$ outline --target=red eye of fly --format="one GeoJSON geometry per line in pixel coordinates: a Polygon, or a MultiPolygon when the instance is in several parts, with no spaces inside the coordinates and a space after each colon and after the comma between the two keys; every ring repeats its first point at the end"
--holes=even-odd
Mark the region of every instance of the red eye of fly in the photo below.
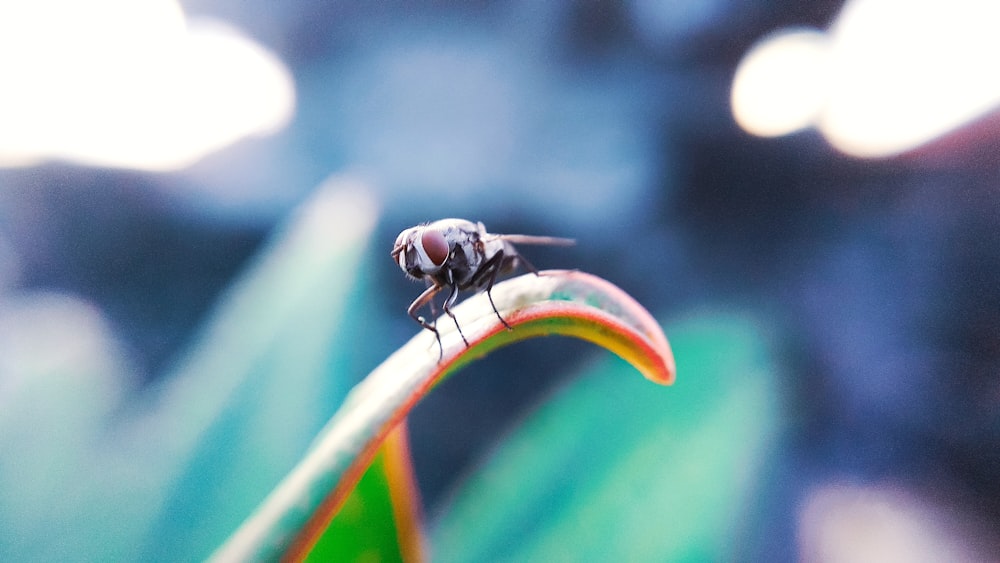
{"type": "Polygon", "coordinates": [[[440,231],[433,229],[425,229],[421,236],[421,243],[426,254],[431,261],[437,266],[443,265],[449,254],[449,246],[443,235],[440,231]]]}

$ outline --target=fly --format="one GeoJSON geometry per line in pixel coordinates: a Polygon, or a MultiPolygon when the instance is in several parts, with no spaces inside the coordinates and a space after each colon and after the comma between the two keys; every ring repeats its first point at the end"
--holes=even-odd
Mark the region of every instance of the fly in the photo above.
{"type": "Polygon", "coordinates": [[[452,318],[465,345],[469,345],[452,310],[460,291],[472,289],[476,292],[485,290],[495,314],[507,329],[513,329],[498,311],[492,299],[491,290],[499,274],[509,273],[521,265],[538,276],[538,270],[515,250],[513,243],[522,244],[567,246],[575,243],[574,239],[540,236],[492,234],[487,232],[483,223],[451,218],[411,227],[401,232],[395,242],[391,255],[409,278],[426,280],[428,288],[411,303],[407,310],[409,316],[424,328],[434,332],[439,346],[439,362],[444,353],[440,335],[434,323],[416,314],[422,307],[429,304],[432,316],[436,316],[433,299],[438,293],[447,288],[449,293],[443,304],[444,312],[452,318]]]}

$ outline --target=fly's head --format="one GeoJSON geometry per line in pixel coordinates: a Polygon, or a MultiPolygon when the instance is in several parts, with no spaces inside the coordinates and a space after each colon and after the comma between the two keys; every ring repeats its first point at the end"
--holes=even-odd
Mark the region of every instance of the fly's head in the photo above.
{"type": "Polygon", "coordinates": [[[447,262],[450,252],[450,246],[442,231],[425,225],[421,225],[404,230],[400,233],[395,242],[391,255],[405,273],[415,279],[420,279],[427,275],[432,275],[438,272],[447,262]]]}

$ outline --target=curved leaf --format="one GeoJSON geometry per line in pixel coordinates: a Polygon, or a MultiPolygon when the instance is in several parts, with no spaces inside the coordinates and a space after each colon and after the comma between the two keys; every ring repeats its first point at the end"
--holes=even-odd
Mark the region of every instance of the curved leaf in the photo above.
{"type": "Polygon", "coordinates": [[[529,274],[497,284],[492,291],[495,305],[513,330],[507,330],[498,320],[485,294],[475,295],[453,310],[470,344],[467,349],[450,319],[439,319],[443,356],[439,363],[436,339],[430,331],[422,331],[356,386],[316,440],[308,454],[235,534],[212,557],[221,560],[300,559],[306,555],[326,528],[372,460],[383,439],[430,389],[457,369],[499,347],[532,337],[556,334],[581,338],[601,345],[625,359],[650,380],[663,384],[673,383],[675,367],[670,347],[659,325],[646,310],[613,284],[591,275],[574,271],[547,271],[537,276],[529,274]]]}
{"type": "Polygon", "coordinates": [[[330,524],[305,558],[305,562],[354,561],[376,561],[388,563],[395,561],[420,561],[422,551],[421,516],[419,496],[412,466],[405,423],[401,423],[386,437],[371,463],[330,524]]]}

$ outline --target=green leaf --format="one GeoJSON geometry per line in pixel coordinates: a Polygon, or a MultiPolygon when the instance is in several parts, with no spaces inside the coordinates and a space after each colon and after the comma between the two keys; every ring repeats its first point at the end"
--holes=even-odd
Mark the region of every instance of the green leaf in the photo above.
{"type": "Polygon", "coordinates": [[[620,361],[603,361],[538,408],[459,489],[434,526],[431,541],[435,561],[707,561],[732,559],[733,538],[748,511],[748,503],[777,430],[774,368],[760,335],[749,321],[731,317],[708,317],[671,325],[671,340],[682,375],[670,390],[645,387],[626,375],[630,368],[620,361]]]}
{"type": "Polygon", "coordinates": [[[376,561],[382,563],[419,560],[422,554],[419,501],[408,448],[404,423],[387,436],[371,464],[356,485],[333,520],[307,556],[306,561],[313,562],[342,561],[376,561]]]}
{"type": "Polygon", "coordinates": [[[350,348],[350,298],[355,289],[363,261],[377,215],[377,207],[369,194],[341,178],[326,184],[296,212],[257,257],[246,273],[230,288],[188,352],[166,378],[144,414],[152,424],[142,426],[145,435],[136,437],[160,448],[149,453],[162,461],[152,470],[168,483],[160,512],[137,558],[202,559],[231,532],[283,477],[306,450],[338,398],[344,397],[350,382],[344,380],[343,366],[337,364],[341,348],[350,348]]]}
{"type": "Polygon", "coordinates": [[[213,556],[219,560],[302,559],[311,550],[371,462],[383,439],[398,426],[420,398],[454,370],[498,347],[531,337],[555,334],[574,336],[598,343],[631,362],[647,378],[660,383],[672,383],[674,374],[673,356],[660,327],[645,310],[620,289],[605,281],[582,272],[550,271],[538,276],[530,274],[500,283],[492,289],[494,303],[513,330],[507,330],[494,313],[485,293],[468,299],[454,310],[470,344],[467,348],[456,330],[443,320],[438,322],[444,354],[440,362],[434,335],[424,330],[389,358],[354,389],[320,435],[310,452],[234,535],[213,556]]]}
{"type": "Polygon", "coordinates": [[[16,561],[112,561],[201,560],[217,547],[294,465],[354,381],[344,380],[345,365],[356,347],[359,287],[365,288],[367,248],[379,211],[369,191],[353,182],[334,177],[281,226],[235,283],[225,291],[184,354],[150,387],[132,390],[127,385],[136,379],[99,311],[75,298],[36,297],[19,315],[21,326],[12,331],[9,302],[0,321],[0,342],[17,336],[21,345],[2,351],[4,363],[19,378],[4,388],[0,424],[0,559],[16,561]]]}

